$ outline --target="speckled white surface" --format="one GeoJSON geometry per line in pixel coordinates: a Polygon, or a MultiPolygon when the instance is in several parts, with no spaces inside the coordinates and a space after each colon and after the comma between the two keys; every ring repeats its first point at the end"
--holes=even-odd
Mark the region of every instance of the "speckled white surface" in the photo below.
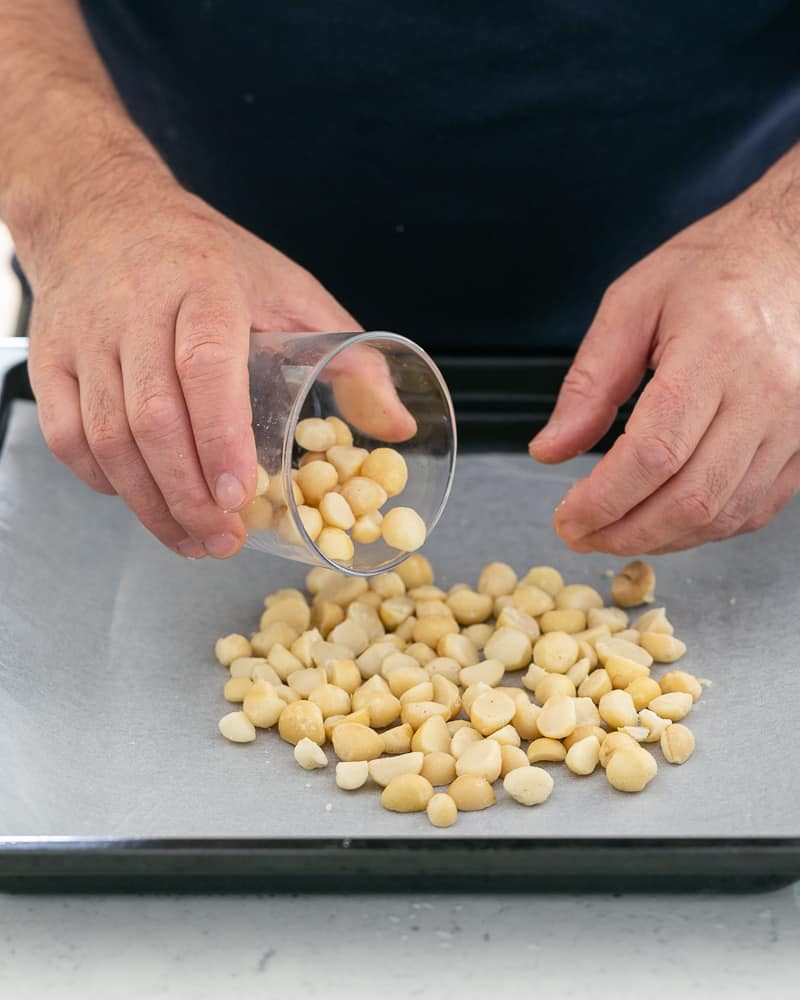
{"type": "Polygon", "coordinates": [[[797,1000],[800,994],[800,894],[797,886],[775,893],[751,896],[426,897],[422,896],[284,897],[0,897],[0,996],[9,1000],[109,1000],[220,1000],[243,996],[293,998],[379,997],[383,1000],[484,998],[524,989],[520,996],[606,1000],[612,997],[681,1000],[797,1000]]]}

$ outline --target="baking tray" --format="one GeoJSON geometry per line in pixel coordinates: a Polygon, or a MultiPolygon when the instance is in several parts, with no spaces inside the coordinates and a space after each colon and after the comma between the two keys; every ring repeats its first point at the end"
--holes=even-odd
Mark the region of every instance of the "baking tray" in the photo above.
{"type": "MultiPolygon", "coordinates": [[[[800,505],[794,504],[761,534],[655,560],[659,595],[689,646],[685,667],[713,681],[692,714],[699,749],[687,766],[675,768],[661,762],[658,777],[641,796],[626,796],[609,788],[601,773],[579,779],[555,764],[556,789],[545,807],[525,810],[506,800],[484,813],[461,815],[455,827],[436,831],[423,815],[399,816],[381,811],[374,789],[345,794],[335,789],[332,771],[300,772],[288,747],[271,732],[247,747],[230,744],[217,735],[216,721],[229,707],[221,695],[224,674],[211,655],[216,635],[252,628],[265,593],[279,586],[301,585],[304,568],[249,551],[230,562],[185,562],[162,550],[116,499],[92,494],[48,456],[18,371],[15,393],[6,392],[8,423],[0,465],[0,888],[25,891],[182,889],[363,890],[658,890],[771,888],[800,878],[800,748],[792,739],[800,693],[797,659],[797,574],[795,558],[800,542],[800,505]]],[[[596,460],[587,455],[557,469],[539,469],[523,455],[474,452],[460,458],[450,505],[426,549],[446,584],[474,579],[484,562],[499,557],[523,570],[535,563],[555,563],[568,578],[608,590],[607,570],[619,563],[605,556],[575,556],[562,548],[549,528],[552,510],[563,491],[596,460]]]]}

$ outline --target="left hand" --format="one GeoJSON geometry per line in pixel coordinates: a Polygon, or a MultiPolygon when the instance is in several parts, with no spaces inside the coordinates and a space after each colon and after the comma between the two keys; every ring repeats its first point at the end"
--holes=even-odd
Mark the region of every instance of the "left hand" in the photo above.
{"type": "Polygon", "coordinates": [[[589,475],[572,488],[554,513],[555,531],[574,552],[602,551],[622,555],[677,551],[763,527],[800,489],[800,153],[790,154],[740,197],[679,233],[612,283],[565,379],[550,423],[530,444],[531,456],[544,463],[560,462],[590,448],[607,432],[620,405],[633,393],[649,366],[656,372],[639,399],[623,433],[589,475]]]}

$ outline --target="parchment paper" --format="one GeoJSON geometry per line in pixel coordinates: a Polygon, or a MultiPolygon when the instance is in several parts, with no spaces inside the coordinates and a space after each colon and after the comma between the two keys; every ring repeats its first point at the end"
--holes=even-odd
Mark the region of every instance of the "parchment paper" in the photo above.
{"type": "MultiPolygon", "coordinates": [[[[643,795],[627,796],[610,789],[600,768],[591,778],[574,777],[563,766],[551,765],[557,785],[547,805],[528,810],[504,799],[487,812],[463,815],[451,830],[432,829],[424,815],[398,816],[381,810],[375,788],[344,794],[335,787],[333,770],[304,773],[275,732],[260,735],[255,744],[234,746],[217,734],[217,719],[231,708],[221,697],[226,671],[215,662],[212,650],[217,635],[255,629],[265,593],[280,586],[301,586],[306,568],[249,551],[229,562],[187,562],[167,552],[140,527],[118,499],[94,495],[49,457],[38,429],[33,404],[16,403],[0,465],[0,835],[109,837],[288,836],[739,837],[800,835],[800,746],[797,739],[800,681],[798,629],[800,506],[797,502],[760,534],[657,560],[658,594],[690,650],[680,666],[713,680],[688,720],[697,737],[697,753],[687,765],[673,768],[659,757],[659,774],[643,795]]],[[[539,470],[526,456],[462,456],[449,507],[425,550],[439,569],[442,585],[474,580],[485,561],[503,558],[523,573],[531,564],[554,563],[572,582],[589,582],[608,594],[606,569],[620,566],[620,559],[574,556],[559,544],[549,527],[552,510],[569,484],[594,461],[583,457],[557,470],[539,470]]]]}

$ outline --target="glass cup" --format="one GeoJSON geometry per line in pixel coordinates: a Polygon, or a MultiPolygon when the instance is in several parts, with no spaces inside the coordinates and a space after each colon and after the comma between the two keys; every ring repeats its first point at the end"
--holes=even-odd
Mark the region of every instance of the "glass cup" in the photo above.
{"type": "Polygon", "coordinates": [[[307,418],[339,417],[351,429],[354,446],[369,450],[388,446],[403,454],[408,470],[407,486],[380,509],[383,516],[395,506],[412,507],[423,519],[428,537],[435,527],[446,504],[452,484],[456,455],[456,426],[451,398],[441,373],[427,353],[407,338],[389,332],[347,333],[254,333],[251,337],[249,364],[251,406],[258,462],[269,477],[269,488],[241,513],[248,531],[246,547],[364,577],[391,569],[411,554],[389,546],[382,537],[368,543],[354,541],[352,558],[339,562],[324,555],[307,531],[299,512],[292,480],[305,453],[294,440],[298,423],[307,418]]]}

